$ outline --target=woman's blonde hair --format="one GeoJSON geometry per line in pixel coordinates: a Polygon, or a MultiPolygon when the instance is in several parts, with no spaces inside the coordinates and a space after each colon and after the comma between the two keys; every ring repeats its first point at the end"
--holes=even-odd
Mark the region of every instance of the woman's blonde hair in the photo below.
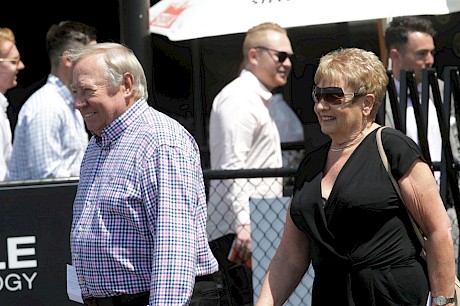
{"type": "Polygon", "coordinates": [[[0,54],[2,54],[6,52],[7,51],[3,49],[4,47],[3,41],[10,41],[14,44],[16,44],[15,38],[14,34],[12,30],[6,27],[0,27],[0,54]]]}
{"type": "Polygon", "coordinates": [[[383,64],[377,56],[373,52],[357,48],[342,48],[328,53],[321,58],[314,79],[316,85],[324,79],[340,82],[344,82],[345,86],[352,88],[354,93],[364,94],[374,94],[375,100],[371,115],[374,119],[378,110],[380,104],[384,99],[388,81],[388,76],[385,68],[383,64]]]}

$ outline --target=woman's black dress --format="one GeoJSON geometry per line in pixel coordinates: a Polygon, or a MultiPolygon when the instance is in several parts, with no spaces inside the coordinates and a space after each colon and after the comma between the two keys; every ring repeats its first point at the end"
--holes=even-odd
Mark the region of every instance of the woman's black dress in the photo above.
{"type": "MultiPolygon", "coordinates": [[[[424,259],[419,256],[421,248],[407,215],[404,205],[400,200],[381,161],[378,151],[374,129],[357,147],[339,173],[327,202],[321,196],[321,182],[330,142],[306,155],[299,168],[296,178],[290,214],[297,227],[309,236],[311,243],[310,254],[315,273],[312,295],[312,305],[367,306],[425,305],[429,290],[424,259]]],[[[399,180],[417,158],[422,158],[420,149],[411,139],[398,130],[387,128],[382,131],[382,141],[395,179],[399,180]]]]}

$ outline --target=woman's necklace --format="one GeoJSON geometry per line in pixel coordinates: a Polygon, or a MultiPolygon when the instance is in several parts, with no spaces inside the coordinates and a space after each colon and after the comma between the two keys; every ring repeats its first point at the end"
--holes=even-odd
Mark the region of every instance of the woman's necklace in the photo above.
{"type": "Polygon", "coordinates": [[[362,140],[365,135],[367,130],[372,126],[372,124],[370,125],[361,131],[361,136],[355,139],[355,140],[344,146],[339,148],[334,148],[330,147],[330,151],[335,152],[339,152],[344,150],[348,148],[356,145],[362,140]]]}
{"type": "MultiPolygon", "coordinates": [[[[353,146],[357,144],[358,142],[359,141],[355,141],[353,142],[352,142],[347,145],[340,148],[332,148],[331,146],[330,150],[333,152],[339,152],[345,150],[345,149],[353,146]]],[[[357,140],[359,140],[363,137],[361,137],[357,140]]]]}

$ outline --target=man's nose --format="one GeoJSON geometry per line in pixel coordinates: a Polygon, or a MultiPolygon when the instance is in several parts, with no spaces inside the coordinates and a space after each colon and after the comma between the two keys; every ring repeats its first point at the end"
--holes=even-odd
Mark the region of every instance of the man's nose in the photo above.
{"type": "Polygon", "coordinates": [[[434,54],[431,52],[430,51],[425,59],[426,64],[430,65],[431,67],[434,63],[434,54]]]}
{"type": "Polygon", "coordinates": [[[84,108],[87,104],[86,100],[81,97],[75,96],[74,95],[74,100],[75,108],[79,110],[82,108],[84,108]]]}

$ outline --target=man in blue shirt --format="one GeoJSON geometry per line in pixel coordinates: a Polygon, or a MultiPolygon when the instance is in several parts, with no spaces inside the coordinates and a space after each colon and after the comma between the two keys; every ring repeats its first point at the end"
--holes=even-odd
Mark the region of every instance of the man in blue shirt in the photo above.
{"type": "Polygon", "coordinates": [[[14,135],[12,157],[10,163],[9,180],[22,180],[69,177],[79,176],[80,164],[88,142],[88,137],[81,114],[75,109],[74,100],[69,89],[72,71],[71,62],[67,59],[68,50],[96,42],[96,29],[90,26],[76,21],[64,21],[56,25],[51,26],[47,33],[46,44],[51,66],[51,71],[45,84],[27,99],[19,113],[14,135]]]}

